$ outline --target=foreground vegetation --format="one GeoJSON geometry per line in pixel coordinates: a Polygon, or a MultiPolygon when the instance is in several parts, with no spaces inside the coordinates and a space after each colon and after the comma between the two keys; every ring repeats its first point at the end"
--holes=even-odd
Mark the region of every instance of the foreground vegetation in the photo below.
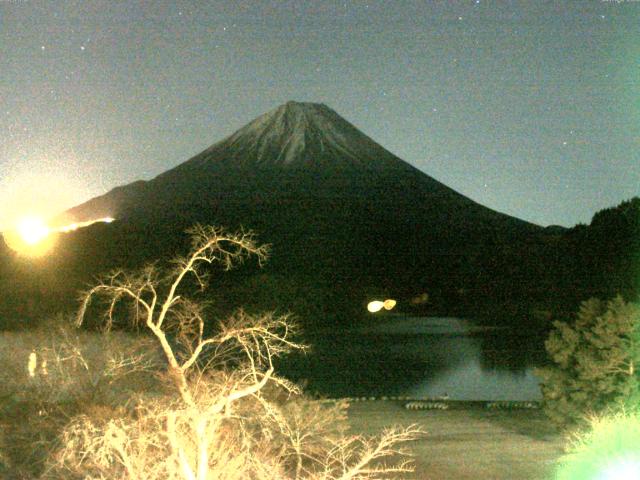
{"type": "Polygon", "coordinates": [[[295,325],[289,317],[270,314],[250,315],[241,311],[217,325],[210,335],[206,335],[205,305],[184,295],[188,277],[194,287],[206,288],[208,272],[202,267],[218,263],[224,271],[254,255],[260,263],[266,258],[267,248],[257,245],[251,234],[228,234],[219,229],[197,226],[191,231],[193,241],[190,255],[175,260],[173,268],[165,270],[152,265],[135,272],[115,271],[83,295],[77,325],[103,311],[103,320],[93,325],[102,327],[102,335],[73,332],[63,325],[55,336],[43,331],[34,336],[6,338],[4,359],[16,359],[3,384],[2,462],[6,474],[17,478],[218,479],[347,479],[386,478],[412,470],[398,445],[421,434],[415,426],[386,430],[376,439],[346,434],[344,404],[326,406],[303,399],[297,386],[276,375],[272,360],[288,351],[305,348],[295,340],[295,325]],[[131,336],[113,330],[127,323],[142,332],[131,336]],[[92,300],[104,300],[92,311],[92,300]]]}
{"type": "Polygon", "coordinates": [[[584,302],[574,319],[567,321],[557,321],[545,345],[553,365],[536,370],[540,378],[546,413],[554,424],[564,429],[583,426],[587,417],[627,408],[635,408],[640,402],[640,371],[638,367],[640,360],[640,305],[625,301],[619,296],[606,302],[594,298],[584,302]]]}
{"type": "Polygon", "coordinates": [[[587,428],[576,431],[571,435],[568,454],[561,458],[557,480],[623,480],[640,478],[640,414],[636,408],[628,411],[623,409],[616,412],[592,416],[587,419],[587,428]]]}
{"type": "MultiPolygon", "coordinates": [[[[187,293],[206,289],[209,274],[222,272],[246,260],[265,261],[268,248],[258,245],[251,234],[229,234],[219,229],[197,226],[191,231],[193,242],[189,256],[176,259],[168,269],[156,263],[134,271],[114,270],[82,295],[82,301],[75,328],[71,319],[62,316],[31,332],[5,332],[0,340],[0,356],[6,366],[0,373],[0,477],[15,478],[232,479],[342,479],[391,478],[413,470],[399,445],[422,435],[413,424],[385,430],[375,439],[347,432],[346,403],[323,404],[304,398],[298,386],[275,374],[274,359],[302,349],[295,322],[287,315],[239,310],[215,325],[208,321],[209,306],[198,296],[187,293]]],[[[567,429],[586,426],[578,438],[596,439],[597,428],[621,417],[620,408],[634,406],[639,398],[638,363],[640,359],[640,307],[619,297],[609,301],[585,301],[573,321],[556,322],[546,347],[555,365],[539,371],[542,378],[545,410],[554,424],[567,429]],[[586,415],[595,414],[606,420],[585,422],[586,415]]],[[[575,443],[573,458],[588,450],[586,441],[575,443]]]]}

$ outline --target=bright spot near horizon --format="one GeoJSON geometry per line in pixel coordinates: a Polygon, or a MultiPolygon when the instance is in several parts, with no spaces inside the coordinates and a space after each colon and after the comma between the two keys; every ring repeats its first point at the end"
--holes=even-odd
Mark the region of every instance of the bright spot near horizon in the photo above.
{"type": "Polygon", "coordinates": [[[53,230],[48,225],[42,216],[30,214],[19,218],[11,229],[3,231],[2,235],[7,246],[20,255],[30,257],[39,257],[49,252],[55,243],[56,237],[53,230]]]}
{"type": "Polygon", "coordinates": [[[396,304],[396,300],[388,299],[384,301],[375,300],[368,303],[367,309],[370,313],[374,313],[378,312],[384,308],[386,310],[390,310],[394,308],[396,304]]]}
{"type": "Polygon", "coordinates": [[[4,232],[2,234],[7,245],[13,250],[22,255],[34,257],[42,256],[50,250],[55,242],[57,234],[71,232],[91,225],[95,223],[110,223],[116,220],[112,217],[107,217],[81,222],[76,222],[57,227],[50,227],[42,217],[33,215],[29,215],[19,219],[14,228],[4,232]]]}
{"type": "Polygon", "coordinates": [[[35,216],[28,216],[21,219],[18,223],[16,230],[24,242],[29,245],[34,245],[40,242],[50,234],[50,229],[42,218],[35,216]]]}

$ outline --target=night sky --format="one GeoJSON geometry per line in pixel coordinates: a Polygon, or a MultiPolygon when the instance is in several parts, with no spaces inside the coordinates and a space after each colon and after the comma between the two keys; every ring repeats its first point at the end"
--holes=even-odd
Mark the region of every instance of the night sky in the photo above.
{"type": "Polygon", "coordinates": [[[268,1],[154,2],[0,0],[0,228],[27,211],[50,214],[137,179],[148,179],[180,163],[264,113],[289,100],[325,103],[383,146],[431,176],[484,205],[541,225],[588,223],[595,212],[640,194],[640,1],[527,1],[268,1]]]}

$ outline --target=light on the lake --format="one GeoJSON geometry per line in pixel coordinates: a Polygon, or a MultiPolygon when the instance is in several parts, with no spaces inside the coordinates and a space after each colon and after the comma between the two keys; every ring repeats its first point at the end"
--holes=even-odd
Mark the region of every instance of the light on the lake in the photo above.
{"type": "Polygon", "coordinates": [[[375,300],[368,303],[367,309],[370,313],[374,313],[378,312],[384,308],[386,310],[390,310],[394,308],[396,304],[396,300],[388,299],[384,301],[375,300]]]}
{"type": "Polygon", "coordinates": [[[40,242],[50,234],[50,229],[42,218],[34,216],[30,216],[20,219],[16,228],[19,235],[26,244],[32,246],[40,242]]]}
{"type": "Polygon", "coordinates": [[[381,310],[384,306],[384,302],[380,301],[370,301],[367,306],[367,310],[372,313],[375,313],[381,310]]]}
{"type": "Polygon", "coordinates": [[[414,305],[419,305],[427,303],[429,301],[429,297],[428,293],[424,292],[411,298],[411,304],[414,305]]]}

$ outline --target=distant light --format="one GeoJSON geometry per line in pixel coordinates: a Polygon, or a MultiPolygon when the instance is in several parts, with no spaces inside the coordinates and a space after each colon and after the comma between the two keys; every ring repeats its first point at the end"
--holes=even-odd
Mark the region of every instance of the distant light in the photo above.
{"type": "Polygon", "coordinates": [[[388,299],[384,301],[375,300],[368,303],[367,309],[370,313],[374,313],[378,312],[384,308],[386,310],[390,310],[394,308],[397,304],[396,300],[388,299]]]}
{"type": "Polygon", "coordinates": [[[367,306],[367,310],[372,313],[375,313],[381,310],[384,306],[384,302],[380,301],[370,301],[367,306]]]}
{"type": "Polygon", "coordinates": [[[65,233],[77,230],[79,228],[83,228],[91,225],[95,223],[110,223],[116,220],[112,217],[98,218],[100,219],[91,220],[83,222],[73,223],[59,227],[55,230],[65,233]]]}
{"type": "Polygon", "coordinates": [[[574,443],[567,454],[559,460],[558,467],[555,478],[559,480],[636,480],[640,479],[640,411],[631,410],[614,413],[593,417],[589,422],[589,428],[577,435],[574,443]]]}

